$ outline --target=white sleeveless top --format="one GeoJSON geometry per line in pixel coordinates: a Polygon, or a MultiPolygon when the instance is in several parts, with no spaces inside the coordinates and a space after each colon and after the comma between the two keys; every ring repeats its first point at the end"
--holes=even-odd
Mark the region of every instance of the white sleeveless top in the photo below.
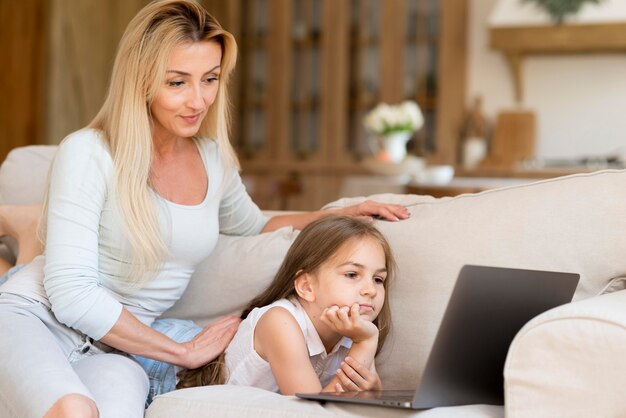
{"type": "Polygon", "coordinates": [[[323,387],[329,383],[343,360],[347,355],[352,344],[349,338],[343,337],[328,354],[312,322],[296,298],[291,299],[282,299],[264,307],[254,309],[241,324],[235,336],[226,350],[225,361],[228,374],[227,384],[247,386],[252,386],[275,392],[280,392],[269,363],[260,357],[254,349],[254,330],[260,318],[270,309],[274,307],[282,307],[293,315],[303,332],[309,353],[311,363],[323,387]]]}

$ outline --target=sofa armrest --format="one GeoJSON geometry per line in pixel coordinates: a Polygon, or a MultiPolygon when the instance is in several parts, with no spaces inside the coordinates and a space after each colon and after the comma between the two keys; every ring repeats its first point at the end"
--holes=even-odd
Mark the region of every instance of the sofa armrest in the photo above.
{"type": "Polygon", "coordinates": [[[525,325],[512,342],[504,369],[506,416],[511,418],[540,417],[583,417],[598,416],[609,417],[626,416],[626,400],[621,389],[626,378],[626,289],[618,292],[599,296],[561,306],[542,314],[525,325]]]}
{"type": "Polygon", "coordinates": [[[44,191],[47,185],[47,178],[50,165],[58,147],[53,145],[32,145],[12,149],[0,166],[0,203],[19,204],[34,204],[43,202],[44,191]]]}

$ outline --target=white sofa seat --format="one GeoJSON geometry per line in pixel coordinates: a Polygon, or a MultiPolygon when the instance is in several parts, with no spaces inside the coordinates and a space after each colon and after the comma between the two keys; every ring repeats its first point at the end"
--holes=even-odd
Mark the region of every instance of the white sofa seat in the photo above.
{"type": "Polygon", "coordinates": [[[486,405],[475,405],[456,407],[437,408],[423,411],[413,411],[391,408],[328,403],[324,405],[299,399],[294,396],[284,396],[257,388],[245,387],[214,386],[210,387],[179,390],[157,397],[153,404],[146,413],[146,418],[176,418],[182,409],[185,413],[184,417],[205,418],[212,418],[216,417],[227,418],[253,417],[260,418],[328,418],[333,417],[410,418],[442,418],[453,417],[476,418],[503,418],[502,407],[486,405]]]}
{"type": "MultiPolygon", "coordinates": [[[[373,199],[404,204],[411,210],[411,219],[400,222],[376,222],[376,226],[387,236],[396,256],[400,271],[389,292],[394,325],[387,344],[376,362],[385,388],[414,389],[419,381],[460,268],[466,264],[574,272],[582,275],[573,302],[545,313],[529,323],[512,342],[504,372],[506,407],[474,405],[417,412],[354,406],[322,405],[249,388],[229,386],[194,388],[158,396],[147,412],[146,417],[182,416],[186,417],[335,416],[504,417],[532,417],[626,417],[626,398],[621,397],[621,383],[626,377],[625,354],[626,285],[626,171],[608,170],[450,198],[435,199],[429,196],[401,195],[377,195],[373,199]]],[[[203,325],[224,314],[238,311],[271,280],[281,260],[297,233],[289,227],[252,237],[221,236],[214,253],[199,265],[185,294],[164,316],[194,320],[203,325]]],[[[43,151],[50,160],[53,149],[27,148],[14,150],[0,168],[0,202],[28,203],[42,199],[48,164],[38,163],[43,151]]],[[[351,198],[335,202],[328,207],[342,207],[358,202],[364,198],[351,198]]]]}

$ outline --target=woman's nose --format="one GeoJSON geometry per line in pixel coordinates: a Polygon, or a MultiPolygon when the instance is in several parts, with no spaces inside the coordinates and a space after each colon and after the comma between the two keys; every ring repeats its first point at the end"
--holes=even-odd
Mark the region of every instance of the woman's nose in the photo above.
{"type": "Polygon", "coordinates": [[[204,98],[200,87],[197,86],[190,89],[189,95],[187,99],[187,105],[191,108],[196,109],[202,109],[204,106],[204,98]]]}

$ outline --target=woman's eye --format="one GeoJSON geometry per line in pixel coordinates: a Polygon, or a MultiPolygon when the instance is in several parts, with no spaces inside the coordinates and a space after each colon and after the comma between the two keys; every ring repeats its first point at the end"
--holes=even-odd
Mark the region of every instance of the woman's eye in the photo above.
{"type": "Polygon", "coordinates": [[[385,279],[382,277],[376,276],[378,277],[374,277],[374,279],[375,283],[380,284],[384,284],[385,279]]]}
{"type": "Polygon", "coordinates": [[[206,82],[210,84],[215,82],[219,81],[219,78],[215,76],[212,76],[208,78],[207,77],[206,82]]]}
{"type": "Polygon", "coordinates": [[[355,278],[357,277],[357,273],[355,272],[348,272],[343,274],[348,278],[355,278]]]}
{"type": "Polygon", "coordinates": [[[178,87],[184,84],[184,82],[182,81],[171,81],[167,82],[167,85],[171,87],[178,87]]]}

